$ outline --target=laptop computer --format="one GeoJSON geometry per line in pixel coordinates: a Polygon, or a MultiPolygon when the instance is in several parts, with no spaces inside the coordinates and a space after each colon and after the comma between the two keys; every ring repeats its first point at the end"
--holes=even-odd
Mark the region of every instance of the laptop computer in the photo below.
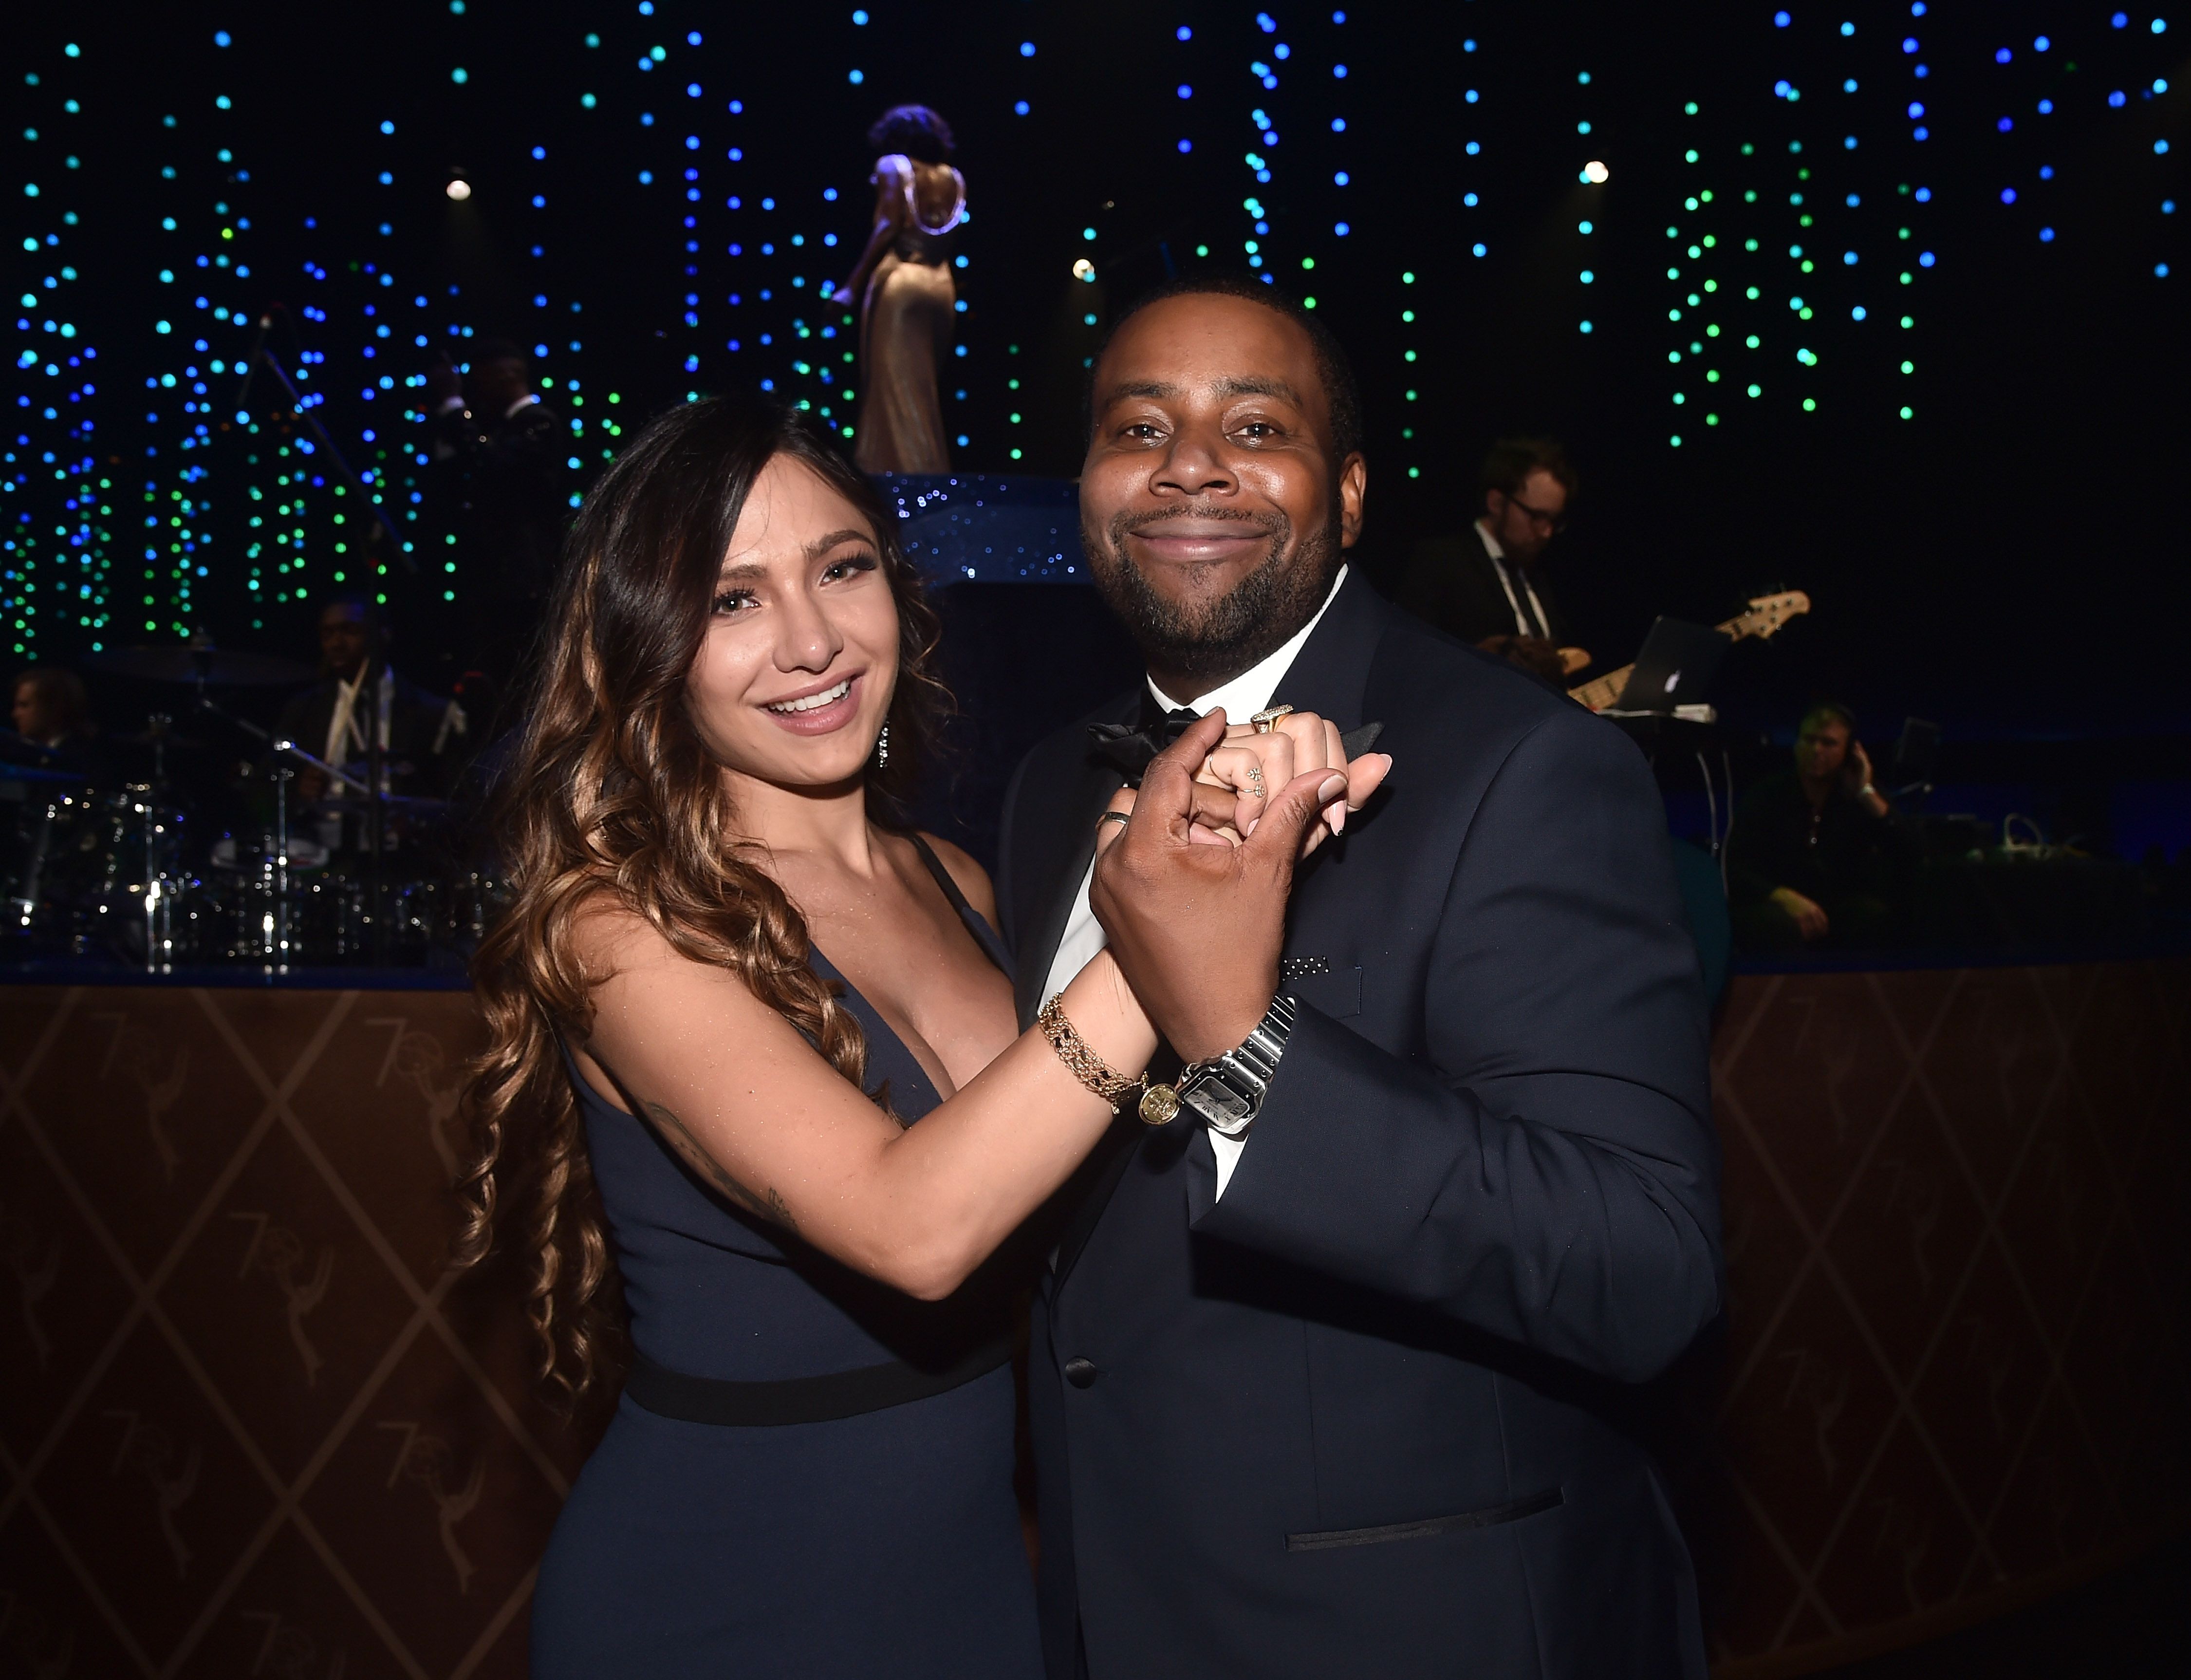
{"type": "Polygon", "coordinates": [[[1613,714],[1670,715],[1702,704],[1710,685],[1732,643],[1727,635],[1716,629],[1662,616],[1655,620],[1636,660],[1630,679],[1615,706],[1607,709],[1613,714]]]}

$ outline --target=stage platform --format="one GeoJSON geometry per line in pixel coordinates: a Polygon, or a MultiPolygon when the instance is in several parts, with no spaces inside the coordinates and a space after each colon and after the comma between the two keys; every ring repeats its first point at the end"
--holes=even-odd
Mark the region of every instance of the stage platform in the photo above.
{"type": "Polygon", "coordinates": [[[965,582],[1090,584],[1079,538],[1078,481],[1010,475],[875,475],[875,486],[900,515],[900,538],[907,555],[936,589],[965,582]]]}
{"type": "MultiPolygon", "coordinates": [[[[451,1274],[461,1067],[479,1034],[471,999],[444,977],[322,974],[230,985],[20,975],[0,990],[0,1240],[15,1288],[0,1321],[0,1569],[16,1644],[96,1675],[250,1673],[274,1649],[295,1673],[521,1676],[534,1563],[589,1441],[538,1399],[515,1273],[451,1274]]],[[[1714,1039],[1715,1104],[1725,1150],[1730,1312],[1655,1398],[1676,1499],[1697,1552],[1716,1672],[1730,1679],[1813,1672],[2025,1603],[2128,1557],[2191,1515],[2191,1234],[2180,1206],[2191,1157],[2191,960],[1736,973],[1714,1039]]]]}

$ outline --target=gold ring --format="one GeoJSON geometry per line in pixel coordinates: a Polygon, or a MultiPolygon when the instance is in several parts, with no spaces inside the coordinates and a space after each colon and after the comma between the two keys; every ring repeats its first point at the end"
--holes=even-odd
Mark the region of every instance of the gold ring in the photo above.
{"type": "Polygon", "coordinates": [[[1278,720],[1294,712],[1295,709],[1289,705],[1277,705],[1253,714],[1249,720],[1257,733],[1263,734],[1270,733],[1278,720]]]}
{"type": "Polygon", "coordinates": [[[1107,811],[1098,817],[1098,827],[1107,822],[1115,822],[1123,826],[1130,823],[1130,813],[1114,811],[1107,811]]]}

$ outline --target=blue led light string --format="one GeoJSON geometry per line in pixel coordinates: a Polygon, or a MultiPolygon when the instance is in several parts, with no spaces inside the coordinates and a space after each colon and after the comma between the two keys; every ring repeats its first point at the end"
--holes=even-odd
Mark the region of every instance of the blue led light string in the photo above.
{"type": "MultiPolygon", "coordinates": [[[[1589,247],[1601,231],[1604,216],[1602,195],[1593,191],[1577,225],[1577,233],[1586,243],[1582,262],[1577,271],[1578,284],[1587,287],[1597,284],[1602,277],[1602,261],[1589,247]]],[[[1599,156],[1600,144],[1592,138],[1596,124],[1586,114],[1577,121],[1577,138],[1587,157],[1579,173],[1579,182],[1591,188],[1602,187],[1610,177],[1608,167],[1599,156]]],[[[1579,333],[1588,335],[1596,331],[1594,321],[1586,314],[1578,321],[1579,333]]],[[[1577,73],[1577,87],[1587,90],[1593,83],[1593,72],[1585,69],[1577,73]]],[[[1471,203],[1477,196],[1472,193],[1467,196],[1471,203]]],[[[1472,88],[1468,96],[1471,102],[1475,96],[1472,88]]],[[[1586,99],[1578,102],[1586,107],[1586,99]]]]}
{"type": "Polygon", "coordinates": [[[8,240],[15,252],[14,390],[3,415],[5,449],[0,449],[0,624],[14,654],[39,658],[42,621],[98,629],[106,620],[115,483],[91,407],[102,379],[97,350],[75,317],[74,289],[88,277],[76,267],[80,219],[74,205],[79,184],[83,50],[69,43],[55,63],[25,73],[15,110],[22,124],[13,201],[19,208],[8,240]]]}

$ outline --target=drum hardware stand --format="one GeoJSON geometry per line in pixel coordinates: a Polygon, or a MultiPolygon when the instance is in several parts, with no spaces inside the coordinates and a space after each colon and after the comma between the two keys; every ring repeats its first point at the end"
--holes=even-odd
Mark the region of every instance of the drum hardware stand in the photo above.
{"type": "Polygon", "coordinates": [[[164,748],[173,718],[166,713],[150,714],[147,721],[154,754],[154,775],[139,809],[143,819],[145,857],[144,911],[146,972],[160,974],[172,970],[174,888],[166,868],[163,814],[167,811],[164,748]]]}
{"type": "Polygon", "coordinates": [[[266,931],[272,935],[268,971],[287,974],[291,954],[289,865],[290,846],[287,786],[296,772],[283,765],[270,772],[276,792],[276,847],[270,926],[266,931]]]}
{"type": "Polygon", "coordinates": [[[384,891],[386,782],[386,736],[391,726],[392,676],[384,661],[378,663],[369,658],[361,677],[361,696],[368,706],[366,735],[368,790],[367,814],[367,891],[372,960],[375,967],[386,965],[388,943],[384,891]]]}

